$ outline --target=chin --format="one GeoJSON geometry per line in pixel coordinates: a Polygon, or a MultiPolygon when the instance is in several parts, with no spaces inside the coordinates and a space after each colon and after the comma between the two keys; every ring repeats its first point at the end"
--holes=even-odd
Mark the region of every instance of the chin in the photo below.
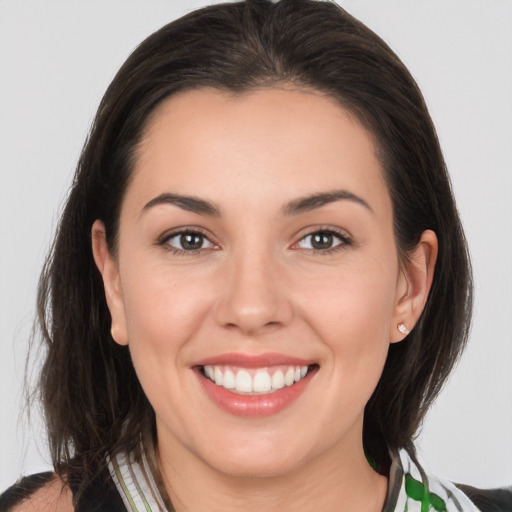
{"type": "Polygon", "coordinates": [[[275,436],[252,432],[249,439],[246,435],[238,435],[227,436],[224,442],[210,442],[202,454],[197,454],[211,467],[221,473],[233,477],[258,477],[262,478],[283,476],[297,469],[309,458],[304,448],[308,444],[298,439],[296,443],[290,443],[290,433],[286,436],[275,436]]]}
{"type": "Polygon", "coordinates": [[[251,460],[244,459],[234,456],[229,458],[224,458],[211,465],[214,469],[223,474],[232,478],[274,478],[284,476],[297,468],[297,461],[283,460],[279,457],[256,457],[251,460]]]}

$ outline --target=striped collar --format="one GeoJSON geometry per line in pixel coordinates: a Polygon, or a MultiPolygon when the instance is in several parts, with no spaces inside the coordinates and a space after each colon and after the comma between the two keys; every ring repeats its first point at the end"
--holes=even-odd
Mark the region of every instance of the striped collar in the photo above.
{"type": "Polygon", "coordinates": [[[480,512],[470,499],[459,489],[450,482],[428,475],[406,450],[402,449],[395,454],[391,454],[390,476],[388,486],[388,495],[382,512],[480,512]]]}
{"type": "Polygon", "coordinates": [[[148,461],[144,450],[142,450],[142,459],[139,463],[134,459],[132,454],[128,455],[123,453],[117,455],[113,457],[108,457],[108,465],[112,479],[126,507],[126,510],[130,512],[172,512],[167,510],[161,495],[158,489],[150,469],[148,461]]]}

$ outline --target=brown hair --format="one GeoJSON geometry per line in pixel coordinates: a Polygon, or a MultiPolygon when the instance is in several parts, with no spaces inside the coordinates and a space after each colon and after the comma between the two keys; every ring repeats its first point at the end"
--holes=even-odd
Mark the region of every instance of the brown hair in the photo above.
{"type": "Polygon", "coordinates": [[[365,409],[364,444],[371,457],[381,460],[387,448],[410,447],[415,433],[462,350],[468,335],[472,295],[471,272],[466,244],[436,133],[419,89],[402,62],[376,34],[333,3],[308,0],[252,0],[203,8],[169,24],[148,37],[128,58],[105,93],[80,159],[54,242],[41,277],[38,297],[40,329],[48,351],[40,379],[40,395],[44,406],[53,461],[65,473],[81,472],[84,485],[103,467],[105,453],[137,450],[141,436],[154,436],[154,413],[142,390],[132,366],[128,349],[113,342],[110,333],[110,319],[101,279],[92,257],[90,232],[96,218],[104,222],[110,251],[115,252],[121,202],[129,181],[138,142],[152,112],[166,97],[186,89],[208,87],[238,93],[278,83],[291,83],[325,92],[358,117],[374,136],[394,207],[394,230],[399,253],[403,258],[416,246],[423,231],[430,228],[438,235],[439,251],[433,284],[423,314],[405,342],[391,345],[381,380],[365,409]]]}

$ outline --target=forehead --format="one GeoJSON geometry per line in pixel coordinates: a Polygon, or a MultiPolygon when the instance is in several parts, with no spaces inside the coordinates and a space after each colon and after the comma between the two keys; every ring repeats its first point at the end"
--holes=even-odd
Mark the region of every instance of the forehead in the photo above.
{"type": "Polygon", "coordinates": [[[148,125],[138,150],[131,188],[140,196],[150,197],[168,191],[194,195],[203,194],[215,201],[243,195],[277,197],[280,193],[282,201],[291,200],[295,196],[342,188],[367,197],[374,203],[388,203],[389,199],[381,168],[371,136],[355,117],[332,98],[314,91],[280,88],[265,88],[238,95],[209,89],[192,90],[179,93],[166,100],[158,107],[148,125]]]}

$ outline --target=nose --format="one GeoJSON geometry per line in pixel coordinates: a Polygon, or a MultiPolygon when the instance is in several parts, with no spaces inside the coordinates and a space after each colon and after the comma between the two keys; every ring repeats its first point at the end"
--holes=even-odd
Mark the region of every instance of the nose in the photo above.
{"type": "Polygon", "coordinates": [[[289,288],[286,284],[286,276],[283,270],[269,253],[247,251],[226,261],[227,270],[225,274],[219,301],[215,310],[216,320],[221,326],[234,330],[238,330],[249,336],[258,336],[275,330],[289,323],[293,316],[293,308],[288,296],[289,288]]]}

